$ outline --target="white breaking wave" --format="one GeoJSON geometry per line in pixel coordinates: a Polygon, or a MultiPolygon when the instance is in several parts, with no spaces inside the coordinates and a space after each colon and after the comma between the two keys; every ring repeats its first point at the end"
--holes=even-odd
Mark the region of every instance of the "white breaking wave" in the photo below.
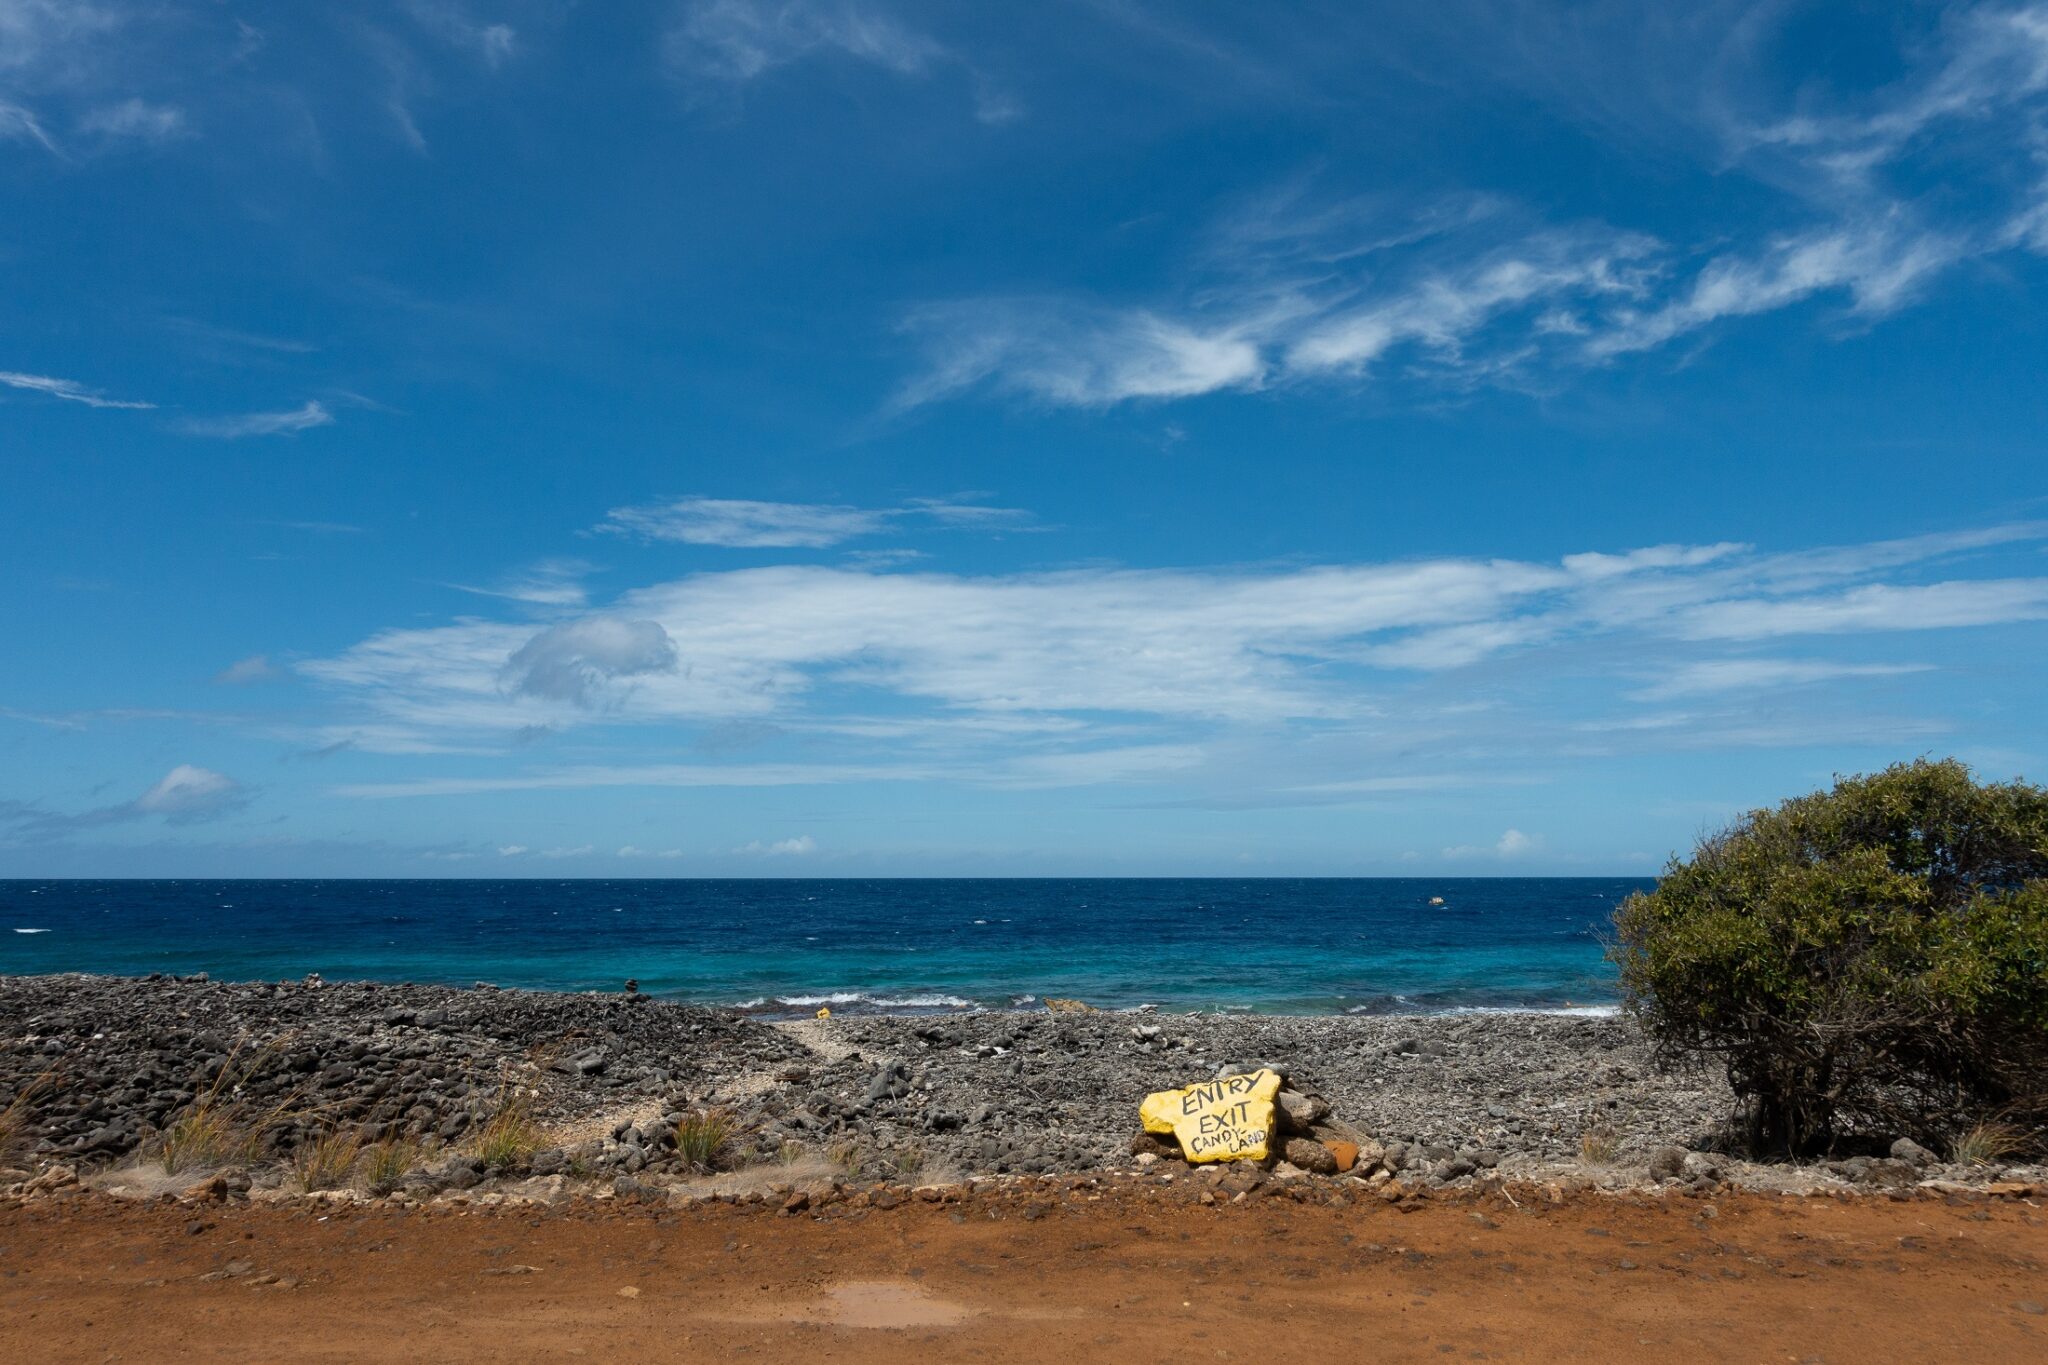
{"type": "Polygon", "coordinates": [[[39,934],[51,932],[46,928],[17,928],[13,931],[20,934],[39,934]]]}
{"type": "Polygon", "coordinates": [[[875,996],[853,991],[826,992],[759,998],[739,1003],[735,1008],[752,1009],[767,1006],[790,1008],[863,1004],[878,1009],[976,1008],[978,1002],[948,994],[934,993],[903,996],[875,996]]]}

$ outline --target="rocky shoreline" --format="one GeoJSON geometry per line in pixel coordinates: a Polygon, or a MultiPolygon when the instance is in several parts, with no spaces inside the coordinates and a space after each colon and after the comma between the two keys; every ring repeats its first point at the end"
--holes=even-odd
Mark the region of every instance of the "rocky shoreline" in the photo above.
{"type": "MultiPolygon", "coordinates": [[[[1131,1139],[1145,1094],[1260,1065],[1278,1070],[1374,1148],[1374,1160],[1341,1180],[1413,1188],[1547,1180],[1602,1187],[1904,1188],[2039,1179],[2034,1168],[1944,1167],[1910,1144],[1816,1167],[1755,1166],[1711,1153],[1732,1100],[1718,1076],[1660,1073],[1625,1019],[1517,1014],[1351,1017],[1017,1011],[771,1022],[629,994],[576,994],[319,981],[247,983],[67,975],[0,979],[0,1186],[122,1175],[132,1189],[176,1192],[204,1174],[224,1193],[347,1185],[377,1196],[417,1199],[488,1188],[574,1187],[627,1195],[706,1186],[713,1167],[778,1188],[937,1185],[969,1178],[1123,1172],[1162,1180],[1198,1174],[1131,1139]],[[194,1115],[244,1130],[235,1153],[175,1170],[162,1158],[169,1134],[191,1135],[194,1115]],[[397,1153],[373,1182],[355,1165],[316,1183],[304,1155],[346,1138],[348,1149],[397,1153]]],[[[1200,1171],[1211,1185],[1242,1172],[1200,1171]]]]}

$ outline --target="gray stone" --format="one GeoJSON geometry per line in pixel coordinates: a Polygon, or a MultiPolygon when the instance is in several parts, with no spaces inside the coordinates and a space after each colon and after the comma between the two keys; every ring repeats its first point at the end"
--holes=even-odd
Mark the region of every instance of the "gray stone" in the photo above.
{"type": "Polygon", "coordinates": [[[1653,1180],[1676,1180],[1684,1177],[1687,1153],[1684,1149],[1672,1146],[1657,1147],[1651,1154],[1648,1163],[1648,1174],[1653,1180]]]}
{"type": "Polygon", "coordinates": [[[1937,1164],[1939,1160],[1935,1153],[1908,1138],[1901,1137],[1891,1145],[1890,1156],[1918,1168],[1923,1168],[1937,1164]]]}

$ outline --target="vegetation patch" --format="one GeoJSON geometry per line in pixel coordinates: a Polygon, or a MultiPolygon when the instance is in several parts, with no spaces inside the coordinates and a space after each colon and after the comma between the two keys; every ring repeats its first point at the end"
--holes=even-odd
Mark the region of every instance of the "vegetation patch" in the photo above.
{"type": "Polygon", "coordinates": [[[1980,785],[1961,762],[1921,760],[1860,777],[1751,815],[1701,842],[1690,859],[1669,864],[1656,890],[1630,897],[1616,912],[1614,952],[1628,1004],[1666,1061],[1718,1061],[1744,1108],[1737,1121],[1742,1139],[1758,1154],[1801,1155],[1827,1152],[1849,1136],[1907,1135],[1953,1152],[1974,1129],[1996,1121],[2024,1148],[2039,1148],[2048,1132],[2048,790],[2020,782],[1980,785]]]}

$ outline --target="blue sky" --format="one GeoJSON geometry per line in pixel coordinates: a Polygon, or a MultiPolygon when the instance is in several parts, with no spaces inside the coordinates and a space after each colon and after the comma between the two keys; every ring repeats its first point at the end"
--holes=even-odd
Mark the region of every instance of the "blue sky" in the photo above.
{"type": "Polygon", "coordinates": [[[0,875],[1639,874],[1739,810],[1917,753],[1958,753],[1988,776],[2043,775],[2048,627],[2048,5],[1318,5],[707,0],[608,5],[481,0],[318,6],[164,0],[0,0],[0,875]]]}

